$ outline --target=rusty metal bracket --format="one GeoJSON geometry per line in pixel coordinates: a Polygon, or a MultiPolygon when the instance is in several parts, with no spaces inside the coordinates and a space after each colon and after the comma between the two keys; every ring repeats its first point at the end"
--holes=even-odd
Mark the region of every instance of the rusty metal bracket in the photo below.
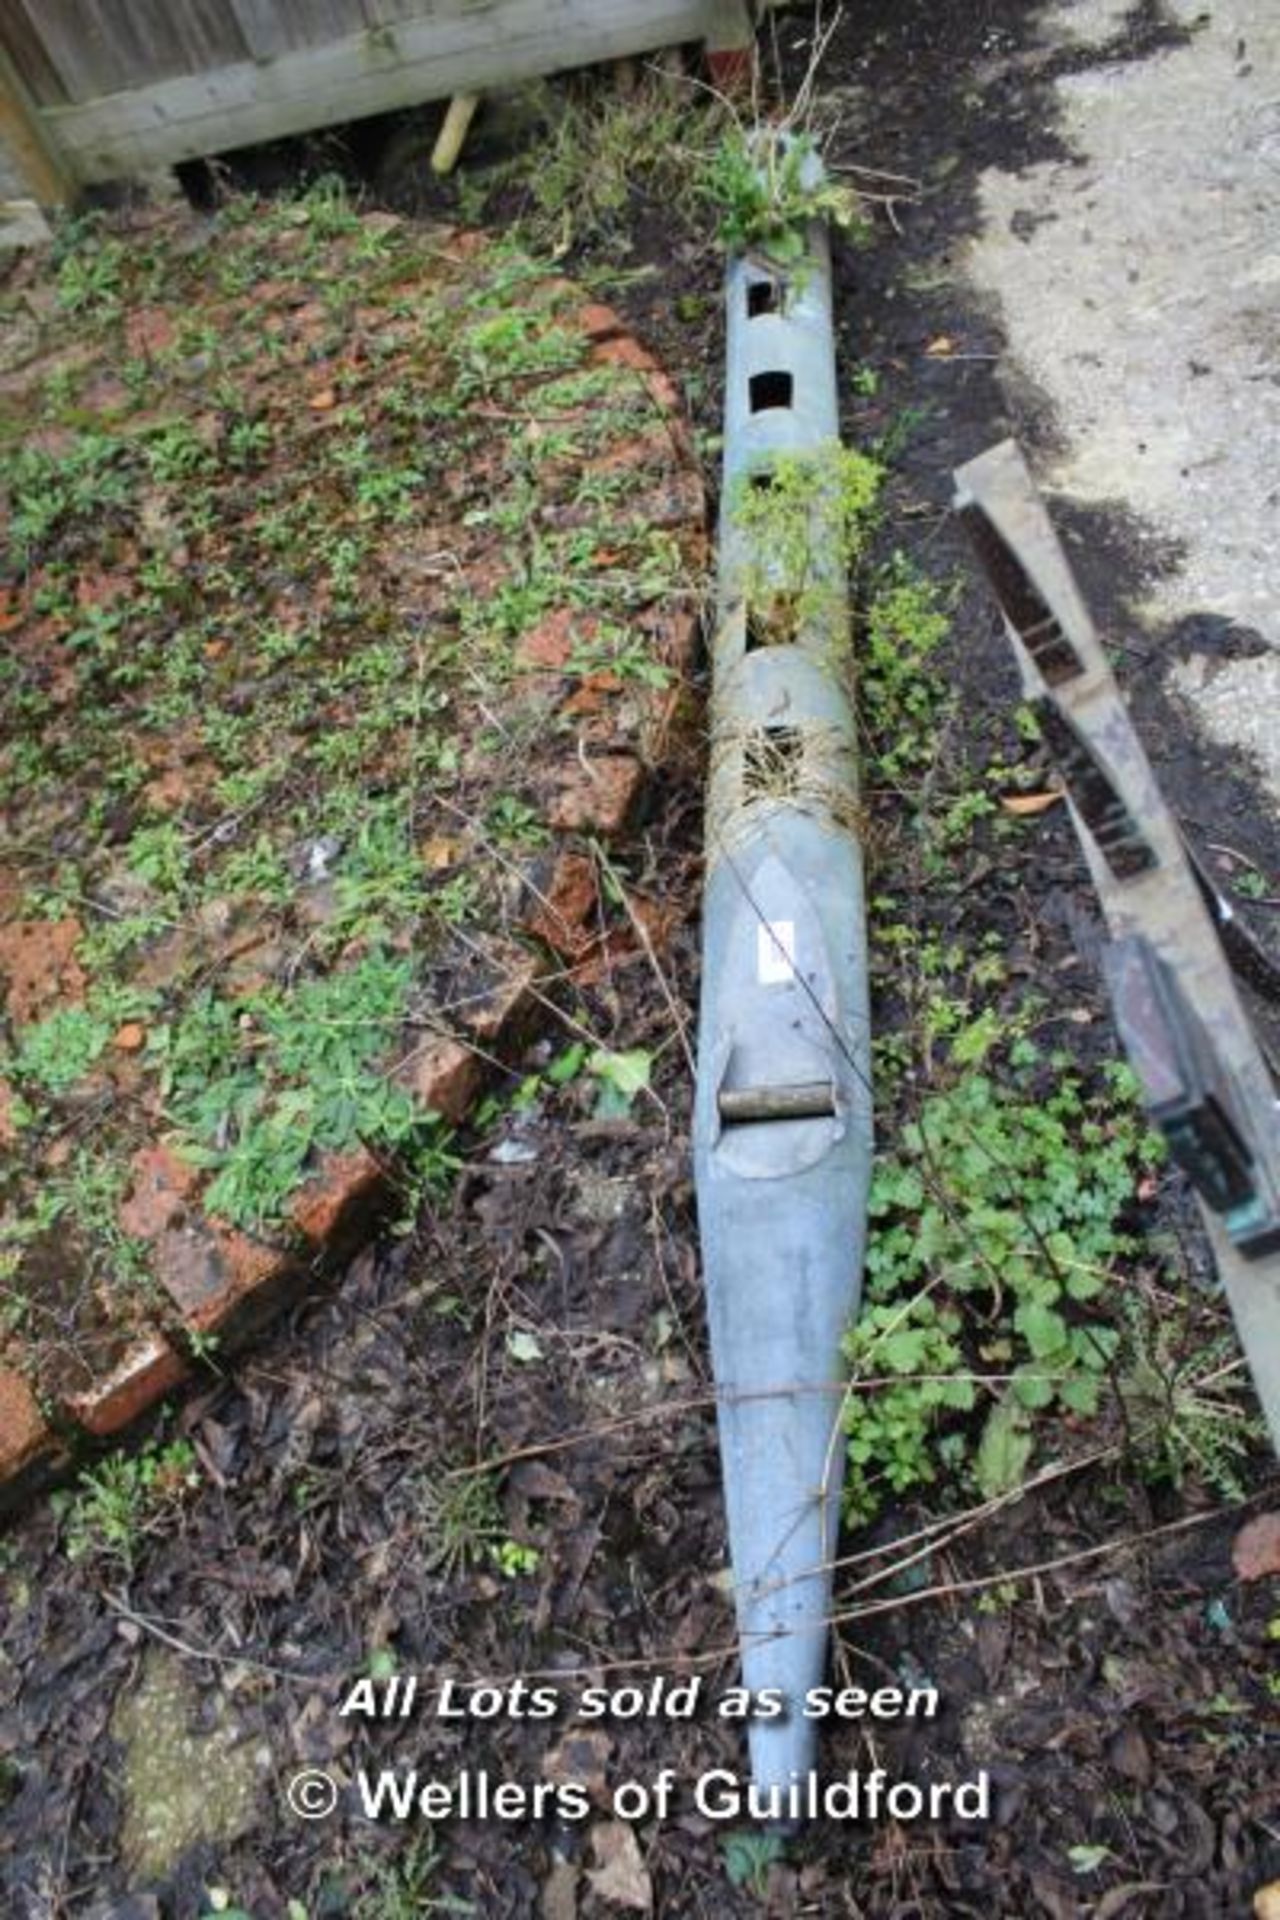
{"type": "Polygon", "coordinates": [[[1120,1034],[1152,1118],[1191,1180],[1276,1450],[1280,1453],[1280,1111],[1267,1063],[1236,988],[1222,937],[1224,922],[1164,800],[1042,501],[1016,443],[1007,440],[956,471],[956,505],[994,588],[1023,679],[1064,782],[1072,816],[1113,939],[1104,961],[1120,1034]]]}

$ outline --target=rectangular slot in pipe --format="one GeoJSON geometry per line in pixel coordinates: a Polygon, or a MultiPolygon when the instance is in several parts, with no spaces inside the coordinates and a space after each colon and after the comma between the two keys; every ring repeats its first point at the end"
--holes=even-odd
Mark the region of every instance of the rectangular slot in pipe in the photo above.
{"type": "Polygon", "coordinates": [[[765,649],[795,644],[799,622],[798,596],[779,593],[775,595],[764,605],[756,603],[747,608],[744,652],[748,654],[765,649]]]}
{"type": "Polygon", "coordinates": [[[782,283],[775,280],[758,280],[750,283],[747,288],[747,318],[761,317],[781,312],[784,303],[785,289],[782,283]]]}
{"type": "Polygon", "coordinates": [[[749,380],[750,411],[755,414],[765,411],[787,409],[792,406],[794,385],[792,373],[784,371],[766,371],[751,376],[749,380]]]}

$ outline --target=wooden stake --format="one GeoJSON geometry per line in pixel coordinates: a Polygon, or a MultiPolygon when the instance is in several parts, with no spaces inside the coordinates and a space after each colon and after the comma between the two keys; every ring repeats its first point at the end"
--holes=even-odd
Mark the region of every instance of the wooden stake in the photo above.
{"type": "Polygon", "coordinates": [[[442,176],[449,174],[456,164],[472,120],[480,102],[480,94],[458,93],[452,98],[431,156],[430,164],[433,171],[442,176]]]}

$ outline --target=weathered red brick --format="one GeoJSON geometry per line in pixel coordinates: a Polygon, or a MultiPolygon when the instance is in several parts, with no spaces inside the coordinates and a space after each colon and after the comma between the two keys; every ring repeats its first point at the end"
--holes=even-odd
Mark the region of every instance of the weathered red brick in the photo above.
{"type": "Polygon", "coordinates": [[[128,1236],[154,1241],[183,1218],[199,1184],[198,1171],[163,1143],[155,1143],[138,1150],[131,1162],[131,1185],[119,1208],[119,1225],[128,1236]]]}
{"type": "Polygon", "coordinates": [[[482,1076],[481,1064],[473,1051],[462,1043],[446,1036],[434,1036],[424,1040],[398,1067],[395,1078],[428,1109],[440,1115],[452,1124],[458,1124],[464,1117],[480,1088],[482,1076]]]}
{"type": "Polygon", "coordinates": [[[107,1437],[127,1427],[153,1404],[189,1377],[189,1366],[161,1332],[151,1331],[142,1334],[112,1369],[85,1391],[67,1396],[66,1410],[79,1425],[96,1437],[107,1437]]]}
{"type": "Polygon", "coordinates": [[[146,805],[154,811],[164,813],[176,811],[186,805],[191,798],[192,790],[189,778],[180,768],[171,767],[145,784],[142,790],[142,797],[146,805]]]}
{"type": "Polygon", "coordinates": [[[560,830],[593,830],[610,835],[622,832],[637,808],[644,782],[643,769],[635,759],[626,755],[602,755],[586,762],[570,762],[552,775],[552,788],[546,812],[549,825],[560,830]]]}
{"type": "Polygon", "coordinates": [[[560,671],[564,668],[576,650],[590,639],[599,626],[594,617],[566,607],[557,609],[523,635],[517,643],[515,654],[517,668],[524,671],[560,671]]]}
{"type": "Polygon", "coordinates": [[[582,472],[586,475],[607,477],[622,472],[636,472],[638,476],[652,470],[655,476],[668,472],[671,465],[671,431],[669,421],[652,422],[643,432],[620,441],[614,441],[582,463],[582,472]]]}
{"type": "Polygon", "coordinates": [[[639,961],[649,961],[652,954],[660,953],[668,944],[681,916],[675,906],[656,902],[643,895],[629,893],[627,897],[627,922],[610,929],[603,938],[595,943],[572,969],[572,979],[581,986],[594,985],[611,973],[639,961]]]}
{"type": "Polygon", "coordinates": [[[0,1505],[7,1506],[46,1471],[52,1468],[61,1456],[61,1450],[53,1433],[41,1413],[31,1389],[21,1375],[11,1370],[0,1370],[0,1505]]]}
{"type": "Polygon", "coordinates": [[[315,1250],[336,1255],[363,1235],[386,1200],[390,1184],[386,1169],[363,1145],[352,1152],[324,1154],[313,1176],[292,1200],[289,1211],[291,1220],[315,1250]]]}
{"type": "Polygon", "coordinates": [[[172,346],[176,336],[175,326],[168,313],[158,307],[143,307],[132,310],[126,318],[125,329],[126,350],[130,358],[145,359],[166,351],[172,346]]]}
{"type": "Polygon", "coordinates": [[[0,972],[7,984],[6,1009],[17,1026],[36,1020],[55,1003],[71,1004],[82,1000],[86,979],[73,954],[83,932],[79,921],[70,918],[58,921],[13,921],[0,927],[0,972]]]}
{"type": "Polygon", "coordinates": [[[597,363],[619,365],[647,373],[657,370],[657,363],[651,353],[632,335],[624,334],[615,337],[598,339],[593,346],[591,357],[597,363]]]}
{"type": "Polygon", "coordinates": [[[628,330],[620,315],[613,309],[601,303],[591,303],[579,310],[579,324],[594,344],[592,356],[595,361],[625,365],[647,372],[656,368],[657,364],[653,357],[628,330]]]}
{"type": "Polygon", "coordinates": [[[673,446],[681,458],[692,458],[692,445],[685,423],[679,390],[671,377],[651,363],[651,370],[646,372],[645,384],[651,399],[659,409],[670,416],[667,425],[673,446]]]}
{"type": "Polygon", "coordinates": [[[581,309],[578,317],[580,327],[592,340],[599,341],[613,338],[626,331],[624,322],[616,310],[603,303],[589,303],[581,309]]]}
{"type": "Polygon", "coordinates": [[[599,896],[595,863],[582,853],[562,852],[557,858],[549,880],[524,920],[526,929],[556,952],[569,959],[579,959],[596,937],[599,896]]]}
{"type": "MultiPolygon", "coordinates": [[[[160,1281],[193,1332],[216,1332],[229,1341],[266,1319],[305,1281],[314,1253],[363,1230],[387,1183],[379,1163],[362,1149],[323,1160],[289,1210],[307,1253],[274,1246],[201,1215],[198,1172],[158,1141],[134,1157],[132,1183],[119,1212],[123,1229],[148,1241],[160,1281]]],[[[580,679],[566,708],[577,715],[577,756],[551,778],[550,823],[567,831],[620,832],[640,801],[645,765],[658,756],[679,691],[638,689],[602,672],[580,679]]],[[[593,304],[579,313],[597,360],[636,369],[636,383],[664,414],[643,437],[596,457],[613,469],[632,469],[628,506],[649,521],[677,528],[681,554],[703,549],[703,500],[677,390],[613,309],[593,304]],[[673,456],[690,470],[669,479],[673,456]]],[[[455,1123],[464,1117],[484,1078],[483,1057],[505,1045],[533,1001],[544,960],[515,948],[469,988],[470,1003],[455,1007],[460,1036],[432,1036],[405,1061],[397,1077],[424,1104],[455,1123]]],[[[24,923],[0,923],[0,983],[12,1018],[23,1023],[83,995],[85,980],[75,960],[79,923],[24,923]]],[[[601,932],[593,863],[578,853],[557,860],[537,936],[575,966],[619,966],[642,950],[631,924],[601,932]]],[[[158,1329],[125,1336],[130,1345],[92,1388],[67,1400],[68,1411],[93,1433],[113,1433],[183,1377],[187,1365],[178,1341],[158,1329]]],[[[564,692],[564,671],[598,629],[591,614],[565,607],[552,613],[517,644],[522,714],[549,712],[564,692]]],[[[147,803],[161,814],[179,810],[202,792],[208,765],[167,738],[148,753],[147,803]]],[[[0,1474],[4,1469],[6,1436],[19,1463],[58,1449],[19,1375],[0,1380],[0,1474]]],[[[150,968],[166,984],[197,952],[236,965],[254,929],[229,926],[163,942],[149,957],[150,968]]],[[[293,360],[332,325],[327,311],[283,278],[277,288],[290,310],[280,323],[293,360]]],[[[682,614],[653,630],[653,652],[682,678],[692,656],[694,621],[682,614]]],[[[109,1071],[141,1099],[142,1028],[129,1022],[118,1032],[109,1071]]],[[[129,321],[131,353],[162,352],[173,342],[173,321],[158,309],[143,309],[129,321]]],[[[509,576],[509,559],[478,534],[476,555],[463,558],[477,591],[492,591],[509,576]]],[[[311,368],[314,414],[328,417],[330,393],[341,392],[359,351],[311,368]]],[[[107,605],[119,592],[117,575],[98,574],[84,586],[80,599],[107,605]]],[[[39,635],[27,623],[22,638],[49,651],[55,675],[65,628],[39,635]]],[[[669,929],[637,899],[632,909],[656,945],[669,929]]],[[[223,422],[211,411],[195,421],[205,444],[217,445],[223,422]]],[[[0,1144],[13,1143],[6,1088],[0,1081],[0,1144]]],[[[430,580],[440,540],[423,529],[425,577],[430,580]]],[[[263,979],[272,949],[261,936],[250,963],[263,979]]],[[[456,234],[459,259],[487,244],[480,235],[456,234]]],[[[25,613],[0,596],[0,622],[22,622],[25,613]]],[[[581,296],[565,282],[559,288],[567,314],[579,308],[581,296]]],[[[211,661],[226,654],[229,643],[217,638],[207,647],[211,661]]],[[[606,567],[622,554],[601,546],[596,563],[606,567]]],[[[21,913],[18,897],[5,900],[0,916],[21,913]]],[[[463,477],[471,488],[478,477],[472,464],[463,477]]]]}
{"type": "Polygon", "coordinates": [[[657,529],[672,530],[689,524],[700,525],[705,511],[705,498],[701,484],[696,475],[688,472],[679,472],[664,479],[658,486],[651,488],[630,504],[630,517],[644,522],[646,526],[657,529]]]}
{"type": "Polygon", "coordinates": [[[190,1329],[197,1334],[215,1334],[232,1344],[271,1318],[305,1284],[305,1271],[300,1260],[286,1249],[273,1246],[213,1221],[166,1229],[155,1244],[154,1258],[157,1276],[190,1329]]]}
{"type": "Polygon", "coordinates": [[[78,407],[86,413],[106,414],[127,412],[131,406],[133,398],[132,392],[124,381],[111,372],[104,371],[93,376],[79,395],[78,407]]]}
{"type": "Polygon", "coordinates": [[[542,969],[534,956],[525,949],[509,945],[497,955],[497,978],[479,998],[467,1002],[458,1009],[461,1022],[490,1053],[512,1043],[521,1024],[527,1017],[535,1000],[535,991],[542,969]]]}
{"type": "Polygon", "coordinates": [[[594,715],[605,710],[610,704],[610,697],[622,691],[622,682],[616,674],[608,671],[601,671],[587,676],[579,683],[578,689],[560,706],[560,712],[567,716],[594,715]]]}
{"type": "MultiPolygon", "coordinates": [[[[77,577],[75,590],[77,604],[81,609],[108,608],[136,594],[136,581],[131,573],[121,567],[110,569],[95,568],[84,571],[77,577]]],[[[132,548],[130,554],[121,557],[136,563],[136,548],[132,548]]]]}
{"type": "Polygon", "coordinates": [[[15,370],[0,374],[0,396],[21,397],[35,392],[55,377],[83,371],[103,358],[103,347],[86,342],[79,342],[27,361],[15,370]]]}

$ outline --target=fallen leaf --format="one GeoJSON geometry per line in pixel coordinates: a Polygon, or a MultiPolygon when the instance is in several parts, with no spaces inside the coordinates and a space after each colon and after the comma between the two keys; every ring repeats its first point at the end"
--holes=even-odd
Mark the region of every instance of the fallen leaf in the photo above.
{"type": "Polygon", "coordinates": [[[336,394],[333,388],[326,387],[311,395],[308,401],[308,405],[311,410],[317,412],[325,412],[333,409],[336,404],[336,394]]]}
{"type": "Polygon", "coordinates": [[[130,1053],[140,1051],[144,1044],[146,1036],[144,1028],[138,1022],[126,1022],[116,1031],[112,1043],[117,1050],[130,1053]]]}
{"type": "Polygon", "coordinates": [[[578,1909],[576,1893],[579,1870],[573,1863],[559,1855],[555,1855],[550,1873],[543,1884],[539,1905],[541,1920],[576,1920],[578,1909]]]}
{"type": "Polygon", "coordinates": [[[618,1053],[605,1050],[596,1050],[587,1061],[587,1071],[599,1080],[600,1086],[594,1118],[619,1118],[629,1114],[634,1098],[649,1085],[653,1056],[645,1050],[636,1049],[618,1053]]]}
{"type": "Polygon", "coordinates": [[[926,355],[933,357],[947,357],[955,351],[955,342],[950,336],[940,335],[930,341],[925,348],[926,355]]]}
{"type": "Polygon", "coordinates": [[[587,1874],[596,1895],[635,1911],[646,1913],[652,1912],[652,1886],[636,1837],[630,1826],[620,1821],[601,1822],[592,1829],[592,1844],[598,1867],[587,1874]]]}
{"type": "Polygon", "coordinates": [[[1110,1848],[1103,1844],[1082,1843],[1068,1848],[1067,1856],[1076,1874],[1088,1874],[1095,1871],[1112,1857],[1110,1848]]]}
{"type": "Polygon", "coordinates": [[[1011,794],[1002,796],[1000,803],[1003,811],[1016,816],[1033,816],[1044,812],[1063,799],[1061,791],[1045,791],[1032,794],[1011,794]]]}
{"type": "Polygon", "coordinates": [[[507,1337],[507,1349],[512,1358],[519,1363],[526,1364],[534,1363],[543,1359],[543,1349],[535,1336],[527,1331],[513,1330],[507,1337]]]}
{"type": "Polygon", "coordinates": [[[1144,1786],[1150,1783],[1152,1773],[1152,1766],[1150,1752],[1141,1734],[1136,1728],[1125,1726],[1111,1739],[1107,1755],[1110,1765],[1123,1776],[1144,1786]]]}
{"type": "Polygon", "coordinates": [[[1147,1894],[1156,1893],[1163,1889],[1151,1882],[1126,1882],[1113,1887],[1104,1894],[1092,1912],[1092,1920],[1117,1920],[1147,1894]]]}
{"type": "Polygon", "coordinates": [[[986,1421],[976,1457],[974,1470],[980,1489],[988,1498],[1012,1491],[1021,1485],[1035,1443],[1028,1430],[1030,1422],[1025,1410],[1011,1395],[1006,1395],[991,1411],[986,1421]]]}
{"type": "Polygon", "coordinates": [[[580,1784],[594,1804],[601,1807],[608,1804],[607,1769],[613,1748],[613,1742],[604,1731],[569,1728],[559,1743],[544,1756],[542,1770],[545,1779],[559,1785],[580,1784]]]}
{"type": "Polygon", "coordinates": [[[1232,1549],[1232,1560],[1238,1578],[1246,1583],[1280,1572],[1280,1512],[1269,1512],[1257,1516],[1243,1527],[1236,1537],[1232,1549]]]}

